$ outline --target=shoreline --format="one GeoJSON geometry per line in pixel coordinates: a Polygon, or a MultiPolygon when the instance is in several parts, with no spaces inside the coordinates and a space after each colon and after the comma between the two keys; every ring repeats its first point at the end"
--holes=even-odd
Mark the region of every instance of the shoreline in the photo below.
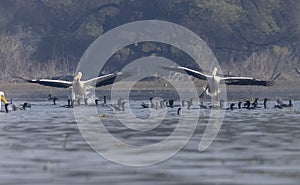
{"type": "MultiPolygon", "coordinates": [[[[277,93],[282,99],[289,98],[296,100],[300,100],[300,77],[299,80],[287,81],[277,81],[274,86],[270,87],[252,86],[226,86],[227,92],[227,99],[237,99],[245,97],[261,97],[265,96],[275,98],[277,93]]],[[[49,94],[55,94],[55,96],[65,97],[73,91],[71,89],[48,87],[37,84],[25,83],[0,83],[0,91],[4,91],[8,99],[9,98],[18,98],[16,99],[25,98],[47,98],[49,94]]],[[[166,81],[144,81],[142,82],[135,83],[131,89],[131,91],[139,92],[139,94],[145,93],[145,96],[147,96],[153,92],[176,92],[176,90],[170,83],[166,83],[166,81]]],[[[121,91],[126,91],[127,87],[131,87],[130,82],[121,82],[125,85],[119,84],[113,88],[116,90],[121,91]]],[[[97,91],[104,92],[109,95],[112,85],[108,85],[98,88],[97,87],[97,91]]],[[[195,81],[195,85],[199,91],[202,91],[202,87],[206,84],[202,81],[195,81]]],[[[177,82],[180,86],[186,88],[185,91],[192,87],[187,86],[185,82],[177,82]]]]}

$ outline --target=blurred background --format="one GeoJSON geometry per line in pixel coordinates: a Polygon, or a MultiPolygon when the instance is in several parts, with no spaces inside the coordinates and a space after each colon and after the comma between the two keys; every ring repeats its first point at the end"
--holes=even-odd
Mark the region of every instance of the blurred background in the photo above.
{"type": "MultiPolygon", "coordinates": [[[[224,74],[230,74],[256,77],[261,78],[269,78],[278,72],[281,72],[280,80],[292,80],[299,76],[294,69],[300,66],[299,52],[300,46],[300,0],[294,0],[211,0],[207,1],[203,0],[93,0],[86,1],[82,0],[1,0],[0,5],[0,81],[10,82],[16,80],[15,74],[34,78],[73,74],[82,54],[95,39],[106,32],[120,25],[134,21],[151,19],[169,21],[183,26],[191,30],[203,39],[213,51],[221,66],[224,74]]],[[[131,61],[142,56],[154,55],[167,57],[178,62],[178,64],[188,67],[197,67],[185,53],[169,45],[161,43],[144,42],[131,45],[119,51],[110,59],[103,72],[112,72],[121,68],[131,61]]]]}

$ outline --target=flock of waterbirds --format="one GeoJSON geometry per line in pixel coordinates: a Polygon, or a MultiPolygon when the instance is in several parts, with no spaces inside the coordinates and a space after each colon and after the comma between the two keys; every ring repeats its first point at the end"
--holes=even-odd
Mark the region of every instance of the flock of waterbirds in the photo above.
{"type": "MultiPolygon", "coordinates": [[[[99,87],[113,83],[117,77],[127,77],[128,75],[120,72],[103,75],[85,81],[81,81],[82,73],[79,71],[72,81],[68,81],[57,79],[28,79],[21,77],[20,78],[30,83],[59,88],[73,88],[72,95],[68,97],[68,104],[62,107],[73,108],[75,101],[79,106],[84,99],[84,104],[88,106],[89,92],[91,88],[99,87]]],[[[249,77],[226,76],[226,77],[216,75],[218,71],[215,67],[212,73],[208,74],[185,67],[178,66],[176,67],[162,67],[166,70],[169,70],[186,74],[207,82],[203,92],[199,97],[199,101],[204,93],[212,97],[216,96],[220,93],[219,86],[221,82],[227,85],[243,85],[266,86],[266,87],[273,86],[275,81],[280,74],[275,75],[274,79],[268,80],[262,80],[249,77]]],[[[200,100],[200,105],[196,106],[200,109],[223,109],[227,110],[242,109],[252,109],[267,108],[267,103],[268,99],[264,97],[262,105],[261,107],[258,98],[251,100],[238,101],[237,103],[230,103],[229,107],[224,107],[224,100],[219,100],[219,104],[218,106],[207,103],[206,104],[200,100]]],[[[168,100],[153,101],[151,97],[149,103],[141,102],[141,108],[161,109],[167,107],[173,108],[178,107],[177,113],[180,114],[180,110],[186,105],[189,110],[193,104],[193,98],[186,100],[182,100],[181,104],[175,105],[173,97],[168,100]]],[[[24,110],[31,107],[31,104],[26,102],[18,107],[12,102],[8,103],[2,91],[0,100],[4,102],[6,112],[20,110],[24,110]]],[[[125,104],[129,102],[120,98],[116,104],[109,104],[113,109],[119,111],[125,111],[125,104]]],[[[278,98],[273,108],[283,109],[284,108],[293,106],[292,100],[288,100],[287,104],[283,102],[280,98],[278,98]]],[[[54,105],[56,105],[57,97],[50,94],[49,93],[48,100],[52,100],[54,105]]],[[[107,102],[106,96],[104,96],[102,105],[108,105],[107,102]]],[[[94,104],[98,107],[100,99],[96,98],[94,104]]],[[[296,72],[300,74],[300,70],[295,69],[296,72]]]]}
{"type": "MultiPolygon", "coordinates": [[[[291,99],[284,103],[279,97],[276,101],[275,100],[276,104],[270,107],[267,105],[268,99],[264,98],[260,103],[259,98],[253,98],[245,100],[240,100],[234,103],[233,101],[228,103],[227,104],[224,100],[220,100],[218,105],[214,105],[209,102],[200,101],[200,105],[194,105],[193,100],[195,98],[191,98],[188,100],[176,101],[172,98],[168,100],[164,99],[154,100],[156,99],[150,96],[149,102],[141,101],[140,106],[141,109],[150,109],[157,110],[167,108],[177,108],[177,114],[179,115],[182,108],[186,108],[187,110],[194,109],[221,109],[226,110],[245,109],[249,110],[256,109],[265,109],[269,108],[276,109],[281,109],[291,107],[293,107],[293,103],[291,99]]],[[[97,98],[95,99],[93,104],[88,104],[85,98],[84,105],[87,106],[91,105],[100,106],[107,106],[111,108],[116,111],[125,111],[125,104],[130,102],[123,99],[124,98],[119,98],[115,104],[111,103],[107,103],[107,96],[103,96],[103,99],[97,98]]],[[[11,98],[10,106],[12,108],[8,108],[7,112],[11,110],[12,111],[24,110],[24,111],[32,106],[30,103],[26,102],[17,106],[13,102],[11,98]]],[[[75,106],[69,98],[67,105],[62,105],[58,107],[71,108],[75,106]]],[[[57,105],[56,101],[59,99],[49,94],[48,101],[52,100],[53,105],[57,105]]],[[[76,105],[81,105],[79,99],[76,105]]],[[[198,98],[201,99],[201,97],[198,98]]]]}

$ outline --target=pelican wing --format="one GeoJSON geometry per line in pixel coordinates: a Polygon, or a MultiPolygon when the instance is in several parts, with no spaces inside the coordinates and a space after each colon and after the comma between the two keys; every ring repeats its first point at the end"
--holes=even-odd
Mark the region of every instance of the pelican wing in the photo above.
{"type": "Polygon", "coordinates": [[[296,68],[295,67],[295,71],[299,74],[300,74],[300,70],[296,68]]]}
{"type": "Polygon", "coordinates": [[[28,80],[25,79],[26,81],[30,83],[34,83],[46,86],[61,88],[68,88],[72,87],[72,82],[60,80],[43,79],[34,79],[30,80],[26,79],[28,80]]]}
{"type": "Polygon", "coordinates": [[[205,74],[198,71],[193,70],[185,67],[177,66],[179,67],[163,67],[161,68],[165,69],[178,72],[190,75],[196,78],[203,80],[207,80],[207,78],[211,78],[213,76],[205,74]]]}
{"type": "Polygon", "coordinates": [[[231,85],[248,85],[265,86],[272,86],[274,85],[274,81],[272,80],[266,81],[268,80],[262,80],[249,77],[225,77],[220,79],[226,83],[224,84],[231,85]]]}
{"type": "Polygon", "coordinates": [[[113,83],[115,79],[118,75],[120,73],[110,73],[112,74],[102,75],[102,76],[90,79],[91,80],[83,81],[83,82],[85,86],[96,87],[94,86],[98,87],[108,85],[113,83]]]}
{"type": "Polygon", "coordinates": [[[132,76],[132,73],[128,72],[116,72],[118,73],[113,73],[114,77],[113,75],[110,79],[109,76],[107,79],[99,81],[96,86],[97,87],[108,85],[118,82],[124,79],[128,78],[132,76]]]}

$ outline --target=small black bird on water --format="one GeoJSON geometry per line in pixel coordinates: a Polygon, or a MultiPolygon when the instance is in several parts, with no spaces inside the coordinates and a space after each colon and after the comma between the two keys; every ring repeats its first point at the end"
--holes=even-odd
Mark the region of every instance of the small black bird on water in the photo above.
{"type": "Polygon", "coordinates": [[[266,98],[264,98],[264,104],[263,102],[264,106],[265,110],[267,107],[267,103],[268,99],[266,98]]]}
{"type": "Polygon", "coordinates": [[[26,110],[26,108],[31,108],[31,104],[26,102],[22,105],[23,110],[26,110]]]}
{"type": "MultiPolygon", "coordinates": [[[[103,100],[103,104],[106,104],[107,103],[106,96],[104,94],[103,100]]],[[[98,97],[96,100],[95,98],[95,103],[97,107],[99,104],[100,99],[99,101],[98,97]]]]}
{"type": "Polygon", "coordinates": [[[170,99],[168,103],[168,106],[172,108],[174,107],[174,99],[170,99]]]}
{"type": "Polygon", "coordinates": [[[229,108],[226,108],[226,110],[234,110],[236,108],[234,106],[236,105],[233,103],[231,103],[229,108]]]}
{"type": "Polygon", "coordinates": [[[288,107],[293,107],[292,100],[289,100],[289,104],[282,103],[284,102],[279,98],[276,100],[277,104],[277,105],[274,106],[274,108],[279,108],[280,109],[288,107]]]}
{"type": "Polygon", "coordinates": [[[48,100],[52,100],[54,105],[56,105],[56,100],[58,99],[55,95],[53,98],[51,94],[48,95],[48,100]]]}
{"type": "Polygon", "coordinates": [[[143,102],[141,104],[142,107],[145,108],[154,108],[155,106],[153,102],[153,97],[150,97],[150,102],[151,103],[147,104],[143,102]]]}

